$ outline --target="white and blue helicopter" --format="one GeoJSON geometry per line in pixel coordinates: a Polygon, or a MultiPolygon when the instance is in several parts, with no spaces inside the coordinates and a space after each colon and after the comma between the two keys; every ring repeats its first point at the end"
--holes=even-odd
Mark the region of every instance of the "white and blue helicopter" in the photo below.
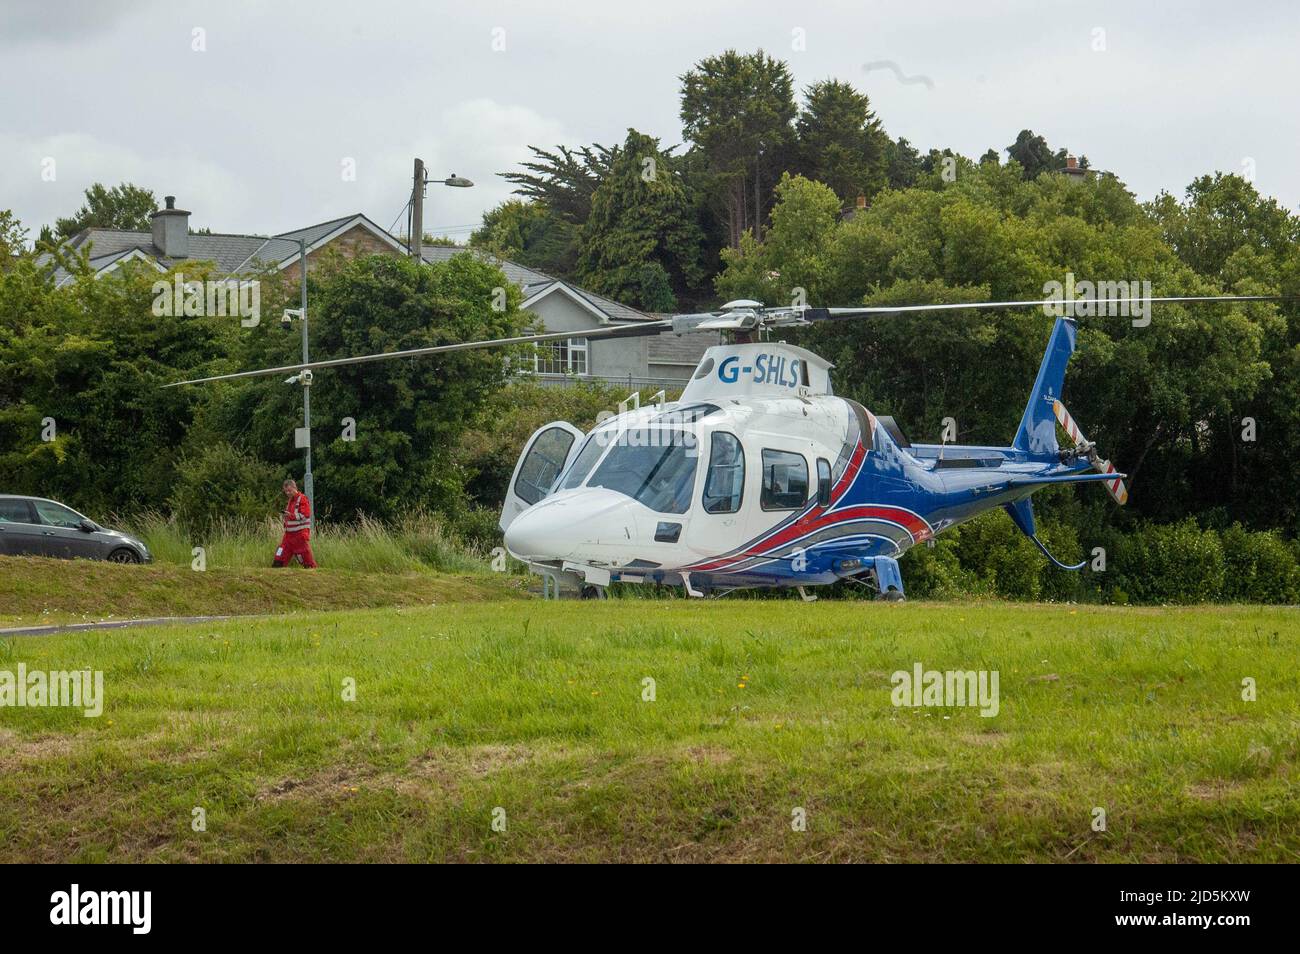
{"type": "MultiPolygon", "coordinates": [[[[1128,498],[1122,475],[1083,435],[1061,401],[1066,366],[1076,346],[1076,319],[1057,317],[1017,432],[1008,446],[911,444],[895,421],[833,394],[829,363],[804,348],[763,339],[779,329],[868,316],[1063,306],[1059,298],[1049,300],[843,308],[767,307],[755,301],[732,301],[717,311],[588,331],[547,333],[318,361],[198,379],[181,384],[278,374],[489,347],[533,344],[576,337],[594,339],[720,331],[733,334],[733,343],[708,348],[679,400],[629,409],[599,422],[588,434],[561,421],[541,426],[525,444],[512,476],[499,523],[508,552],[544,578],[547,595],[570,593],[601,597],[613,582],[680,585],[689,596],[719,595],[742,588],[795,587],[806,600],[811,588],[849,579],[870,585],[882,599],[901,600],[905,592],[897,559],[908,549],[991,508],[1001,507],[1050,561],[1066,570],[1082,569],[1057,560],[1037,537],[1030,495],[1049,484],[1098,481],[1121,506],[1128,498]],[[1057,442],[1058,424],[1070,438],[1066,447],[1057,442]]],[[[1277,301],[1276,295],[1114,299],[1113,304],[1277,301]]]]}

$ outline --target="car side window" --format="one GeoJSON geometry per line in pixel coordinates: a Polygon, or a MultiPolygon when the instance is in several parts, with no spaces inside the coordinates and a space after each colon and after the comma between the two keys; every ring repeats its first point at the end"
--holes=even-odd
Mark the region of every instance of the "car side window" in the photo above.
{"type": "Polygon", "coordinates": [[[743,496],[744,474],[744,458],[739,440],[732,434],[716,430],[711,436],[710,459],[703,494],[703,507],[706,512],[717,514],[737,513],[740,509],[743,496]]]}
{"type": "Polygon", "coordinates": [[[76,528],[80,525],[82,518],[73,511],[59,504],[47,501],[33,501],[40,522],[45,525],[66,528],[76,528]]]}
{"type": "Polygon", "coordinates": [[[27,501],[19,499],[5,499],[0,501],[0,523],[32,523],[33,519],[27,501]]]}
{"type": "Polygon", "coordinates": [[[809,477],[807,461],[802,455],[778,450],[762,449],[763,481],[760,504],[762,510],[792,510],[801,508],[807,501],[809,477]]]}

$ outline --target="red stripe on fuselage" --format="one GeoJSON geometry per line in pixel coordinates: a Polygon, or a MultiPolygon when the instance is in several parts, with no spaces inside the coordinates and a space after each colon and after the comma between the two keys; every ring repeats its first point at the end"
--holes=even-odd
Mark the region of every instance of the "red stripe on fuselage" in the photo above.
{"type": "Polygon", "coordinates": [[[748,548],[724,558],[696,565],[692,569],[702,571],[712,570],[756,557],[769,556],[785,544],[822,529],[844,522],[874,519],[901,525],[916,543],[929,536],[930,528],[925,521],[910,511],[894,507],[868,504],[849,507],[831,512],[819,508],[800,518],[771,537],[762,541],[761,548],[748,548]]]}

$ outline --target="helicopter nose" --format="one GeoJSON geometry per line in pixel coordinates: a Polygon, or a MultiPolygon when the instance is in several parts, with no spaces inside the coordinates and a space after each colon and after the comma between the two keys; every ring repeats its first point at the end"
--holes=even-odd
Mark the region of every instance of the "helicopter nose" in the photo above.
{"type": "Polygon", "coordinates": [[[518,559],[540,561],[569,559],[590,545],[627,544],[636,538],[636,528],[632,513],[632,503],[626,496],[602,489],[585,489],[579,493],[557,499],[543,500],[517,517],[506,529],[504,537],[506,549],[518,559]]]}

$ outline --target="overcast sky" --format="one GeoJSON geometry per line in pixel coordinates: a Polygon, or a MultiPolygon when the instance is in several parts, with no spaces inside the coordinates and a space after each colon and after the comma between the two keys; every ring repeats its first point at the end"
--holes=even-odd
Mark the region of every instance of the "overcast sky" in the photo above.
{"type": "Polygon", "coordinates": [[[191,225],[221,232],[276,233],[360,210],[387,229],[407,201],[413,156],[425,158],[432,175],[470,177],[475,189],[430,187],[425,228],[459,238],[510,190],[496,173],[517,168],[529,145],[617,143],[630,125],[670,143],[680,142],[679,76],[701,58],[725,49],[764,50],[788,61],[799,87],[833,76],[867,91],[890,136],[905,136],[920,149],[949,146],[971,157],[1008,145],[1025,126],[1117,174],[1144,200],[1165,189],[1179,194],[1195,176],[1216,170],[1241,172],[1252,161],[1257,187],[1295,211],[1300,200],[1295,92],[1300,83],[1300,5],[1284,2],[1110,2],[815,2],[808,5],[711,0],[414,3],[394,0],[284,2],[149,0],[5,0],[0,9],[0,209],[11,208],[32,231],[77,209],[89,184],[131,181],[192,211],[191,225]],[[355,182],[342,176],[348,159],[355,160],[355,182]]]}

